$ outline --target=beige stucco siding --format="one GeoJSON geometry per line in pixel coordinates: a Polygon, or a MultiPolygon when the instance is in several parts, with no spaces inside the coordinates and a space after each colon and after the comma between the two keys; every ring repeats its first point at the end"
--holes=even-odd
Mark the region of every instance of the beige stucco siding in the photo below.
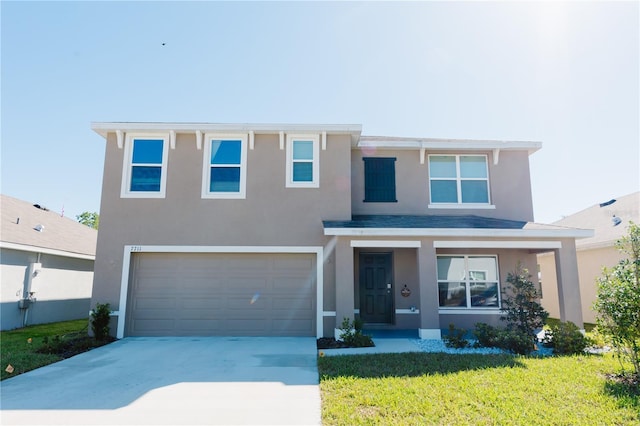
{"type": "MultiPolygon", "coordinates": [[[[118,149],[114,134],[110,134],[107,141],[101,209],[101,220],[96,259],[93,304],[109,302],[114,310],[123,309],[119,305],[124,245],[216,246],[327,246],[331,237],[324,237],[322,220],[335,219],[344,220],[350,218],[351,191],[349,184],[350,156],[350,137],[346,135],[327,135],[326,150],[320,150],[320,188],[285,188],[286,150],[280,150],[278,135],[255,135],[254,149],[247,151],[247,176],[246,199],[201,199],[204,150],[196,149],[195,135],[178,134],[174,150],[169,148],[167,170],[166,199],[120,198],[124,149],[118,149]]],[[[329,262],[324,265],[325,288],[333,288],[334,264],[329,262]]]]}
{"type": "Polygon", "coordinates": [[[438,209],[428,208],[430,198],[429,193],[428,154],[465,154],[459,151],[443,152],[426,152],[425,164],[420,164],[420,155],[418,150],[391,150],[363,151],[358,149],[352,151],[352,202],[353,214],[437,214],[441,215],[472,214],[487,217],[527,221],[533,221],[533,209],[528,155],[526,151],[500,151],[498,165],[493,164],[493,152],[486,151],[472,153],[487,155],[489,171],[490,200],[495,209],[438,209]],[[363,157],[395,157],[396,185],[397,203],[378,203],[364,202],[364,164],[363,157]]]}
{"type": "MultiPolygon", "coordinates": [[[[612,246],[593,249],[578,250],[577,255],[583,321],[589,323],[596,323],[596,314],[592,307],[597,297],[597,278],[602,277],[602,267],[614,267],[623,257],[618,250],[612,246]]],[[[549,311],[551,317],[556,318],[560,317],[556,275],[555,272],[555,259],[553,255],[545,254],[538,257],[540,268],[543,296],[542,303],[546,310],[549,311]]]]}

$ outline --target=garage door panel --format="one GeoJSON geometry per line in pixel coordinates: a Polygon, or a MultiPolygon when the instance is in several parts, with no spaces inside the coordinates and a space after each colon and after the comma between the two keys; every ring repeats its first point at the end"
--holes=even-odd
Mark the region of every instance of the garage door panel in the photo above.
{"type": "Polygon", "coordinates": [[[163,333],[167,330],[171,330],[175,328],[175,320],[161,319],[155,318],[153,319],[140,319],[134,320],[134,328],[142,333],[155,333],[159,332],[163,333]]]}
{"type": "Polygon", "coordinates": [[[274,298],[272,302],[272,307],[274,310],[287,311],[308,311],[311,315],[313,312],[313,301],[307,298],[274,298]]]}
{"type": "Polygon", "coordinates": [[[172,309],[176,309],[176,300],[173,298],[165,298],[143,297],[139,297],[134,302],[134,306],[136,310],[151,310],[172,309]]]}
{"type": "Polygon", "coordinates": [[[283,319],[281,320],[275,319],[272,320],[272,324],[275,329],[284,330],[290,330],[298,332],[303,332],[307,330],[312,326],[312,321],[308,320],[295,320],[295,321],[283,319]]]}
{"type": "Polygon", "coordinates": [[[309,281],[309,276],[303,277],[286,277],[275,279],[272,284],[272,289],[279,291],[283,291],[301,293],[308,293],[310,288],[314,286],[309,281]]]}
{"type": "Polygon", "coordinates": [[[184,298],[180,299],[179,304],[180,309],[184,312],[195,310],[220,311],[224,306],[224,301],[219,298],[209,297],[192,297],[188,298],[184,298]]]}
{"type": "Polygon", "coordinates": [[[291,336],[315,336],[315,254],[309,253],[284,254],[180,253],[134,253],[132,260],[132,276],[129,288],[126,335],[137,336],[157,336],[222,335],[255,336],[268,335],[291,336]]]}
{"type": "Polygon", "coordinates": [[[252,293],[256,291],[263,290],[268,288],[268,283],[266,279],[261,277],[253,277],[239,276],[237,277],[229,278],[224,281],[224,286],[231,292],[238,292],[244,290],[249,290],[249,293],[252,293]]]}
{"type": "Polygon", "coordinates": [[[223,319],[184,319],[178,321],[177,325],[177,329],[183,333],[188,332],[197,332],[197,334],[208,335],[211,333],[211,330],[216,330],[221,328],[224,321],[223,319]]]}

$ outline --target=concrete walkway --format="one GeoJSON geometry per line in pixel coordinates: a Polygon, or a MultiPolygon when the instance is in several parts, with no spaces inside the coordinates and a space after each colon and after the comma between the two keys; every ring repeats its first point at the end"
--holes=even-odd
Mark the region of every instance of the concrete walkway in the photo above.
{"type": "Polygon", "coordinates": [[[316,342],[314,338],[237,338],[211,337],[207,338],[127,338],[42,368],[0,382],[0,425],[35,424],[40,425],[105,424],[176,425],[185,424],[316,425],[321,423],[321,406],[316,359],[316,342]]]}

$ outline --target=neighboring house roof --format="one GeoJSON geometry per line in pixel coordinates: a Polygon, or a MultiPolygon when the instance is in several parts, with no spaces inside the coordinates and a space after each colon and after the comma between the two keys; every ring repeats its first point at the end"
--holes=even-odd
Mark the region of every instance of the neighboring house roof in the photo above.
{"type": "Polygon", "coordinates": [[[577,241],[576,244],[577,249],[587,249],[611,246],[619,239],[628,233],[628,226],[630,221],[640,225],[640,192],[635,192],[624,196],[612,199],[585,209],[577,213],[573,214],[553,223],[555,225],[573,227],[594,229],[594,236],[577,241]]]}
{"type": "Polygon", "coordinates": [[[28,202],[4,195],[0,195],[1,224],[0,229],[0,247],[26,251],[47,253],[65,256],[89,259],[95,259],[97,236],[97,231],[89,227],[57,213],[39,208],[28,202]]]}
{"type": "Polygon", "coordinates": [[[323,221],[325,235],[393,235],[436,236],[453,235],[511,237],[554,237],[559,238],[566,237],[583,238],[592,236],[593,232],[588,229],[578,229],[562,226],[550,225],[469,215],[354,215],[351,220],[341,221],[323,221]]]}

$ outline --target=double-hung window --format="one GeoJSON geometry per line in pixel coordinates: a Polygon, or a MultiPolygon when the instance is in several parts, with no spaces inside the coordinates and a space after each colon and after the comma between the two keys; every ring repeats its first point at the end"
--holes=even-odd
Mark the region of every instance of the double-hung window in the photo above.
{"type": "Polygon", "coordinates": [[[440,308],[500,308],[500,298],[497,257],[493,256],[487,256],[437,255],[437,269],[439,304],[440,308]]]}
{"type": "Polygon", "coordinates": [[[309,188],[319,188],[319,139],[318,135],[287,135],[286,158],[286,187],[309,188]]]}
{"type": "Polygon", "coordinates": [[[429,155],[430,200],[432,204],[469,205],[489,205],[489,184],[487,160],[487,155],[429,155]]]}
{"type": "Polygon", "coordinates": [[[168,142],[166,137],[155,135],[141,135],[131,134],[126,137],[121,194],[121,198],[165,198],[167,168],[168,142]]]}
{"type": "Polygon", "coordinates": [[[206,134],[205,141],[202,192],[202,198],[234,199],[244,199],[246,194],[247,135],[226,135],[206,134]]]}

